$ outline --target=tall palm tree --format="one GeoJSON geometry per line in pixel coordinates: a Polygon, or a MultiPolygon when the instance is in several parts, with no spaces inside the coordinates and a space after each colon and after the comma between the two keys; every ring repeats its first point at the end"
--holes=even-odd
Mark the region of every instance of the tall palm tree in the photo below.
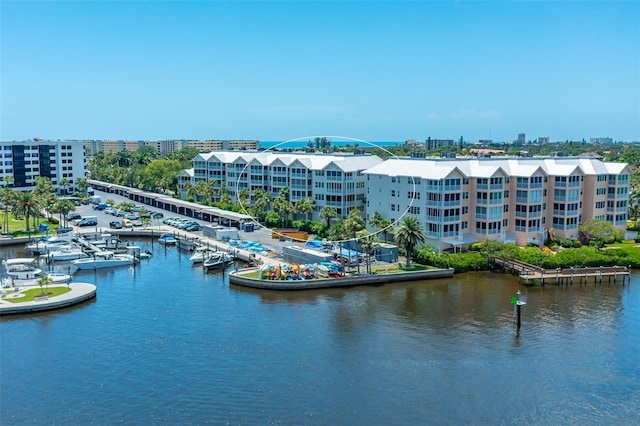
{"type": "Polygon", "coordinates": [[[248,188],[242,188],[237,194],[239,206],[245,210],[250,207],[249,198],[250,198],[250,194],[248,188]]]}
{"type": "Polygon", "coordinates": [[[67,189],[70,183],[70,181],[66,178],[62,178],[60,181],[60,185],[62,188],[62,194],[65,195],[67,194],[67,189]]]}
{"type": "Polygon", "coordinates": [[[14,215],[24,215],[26,222],[26,231],[29,232],[30,230],[30,226],[29,221],[30,217],[37,217],[39,213],[39,207],[37,199],[33,195],[30,191],[23,191],[18,194],[17,199],[17,203],[16,207],[14,211],[14,215]]]}
{"type": "Polygon", "coordinates": [[[280,214],[283,228],[285,225],[285,223],[291,213],[294,211],[292,203],[289,200],[289,187],[285,187],[280,189],[279,194],[273,202],[274,209],[280,214]]]}
{"type": "Polygon", "coordinates": [[[63,223],[63,217],[64,219],[64,226],[68,226],[67,217],[68,213],[75,210],[75,205],[71,200],[65,199],[58,199],[55,203],[53,207],[54,211],[58,211],[60,219],[60,223],[63,223]]]}
{"type": "Polygon", "coordinates": [[[0,193],[0,202],[2,202],[4,206],[4,212],[3,225],[4,233],[9,233],[9,208],[13,206],[15,202],[16,196],[15,192],[9,187],[12,177],[8,176],[5,179],[4,185],[0,193]]]}
{"type": "Polygon", "coordinates": [[[311,198],[305,198],[296,202],[295,207],[295,212],[298,213],[304,214],[306,219],[308,220],[310,215],[312,214],[315,208],[315,201],[311,198]]]}
{"type": "Polygon", "coordinates": [[[319,215],[319,217],[324,220],[326,220],[327,228],[329,229],[331,225],[331,219],[335,218],[337,216],[337,212],[336,211],[333,207],[329,206],[325,206],[320,210],[319,215]]]}
{"type": "Polygon", "coordinates": [[[410,267],[411,258],[413,250],[416,246],[424,244],[425,241],[424,230],[418,219],[412,216],[404,216],[398,228],[395,233],[395,240],[397,244],[405,247],[407,260],[406,263],[406,268],[410,267]]]}

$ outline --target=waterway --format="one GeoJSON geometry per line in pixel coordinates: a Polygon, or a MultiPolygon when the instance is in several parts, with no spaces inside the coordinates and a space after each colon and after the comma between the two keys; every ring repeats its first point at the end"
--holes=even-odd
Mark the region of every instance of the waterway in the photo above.
{"type": "MultiPolygon", "coordinates": [[[[524,288],[510,275],[486,273],[461,274],[449,279],[378,286],[287,293],[252,290],[231,286],[221,273],[205,273],[188,261],[188,255],[154,244],[154,257],[137,267],[76,274],[73,279],[98,285],[98,299],[74,308],[31,316],[8,317],[0,319],[0,422],[4,425],[42,423],[71,424],[188,424],[219,423],[240,425],[263,424],[327,425],[344,424],[380,425],[395,424],[637,424],[640,413],[640,275],[633,274],[630,285],[610,284],[564,287],[524,288]],[[516,329],[511,298],[519,288],[527,297],[519,333],[516,329]]],[[[2,251],[2,258],[27,254],[14,248],[2,251]]]]}

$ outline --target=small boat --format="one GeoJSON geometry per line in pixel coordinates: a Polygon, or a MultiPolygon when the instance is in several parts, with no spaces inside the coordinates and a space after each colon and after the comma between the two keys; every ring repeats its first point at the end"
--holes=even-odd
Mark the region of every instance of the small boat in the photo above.
{"type": "Polygon", "coordinates": [[[233,257],[223,252],[215,252],[210,255],[207,259],[203,261],[203,267],[208,270],[215,270],[222,269],[229,265],[233,263],[233,257]]]}
{"type": "Polygon", "coordinates": [[[68,245],[66,246],[61,246],[56,250],[48,253],[47,257],[51,261],[67,261],[85,258],[89,256],[84,252],[80,246],[74,245],[68,245]]]}
{"type": "Polygon", "coordinates": [[[37,267],[35,258],[16,258],[10,259],[3,262],[6,274],[8,275],[3,282],[3,287],[7,282],[16,287],[27,286],[35,286],[40,285],[40,279],[47,277],[50,283],[68,282],[70,275],[57,272],[50,272],[44,273],[41,269],[37,267]]]}
{"type": "Polygon", "coordinates": [[[101,251],[95,253],[93,256],[82,259],[75,260],[71,262],[72,266],[74,272],[78,270],[91,270],[114,267],[134,265],[135,261],[135,257],[130,254],[117,254],[111,251],[101,251]]]}
{"type": "Polygon", "coordinates": [[[165,234],[161,234],[161,235],[158,240],[159,244],[170,245],[176,245],[178,241],[177,239],[169,235],[165,234]]]}
{"type": "Polygon", "coordinates": [[[32,254],[36,255],[43,254],[54,251],[63,246],[67,246],[72,243],[75,236],[73,235],[62,235],[56,236],[45,237],[41,240],[37,241],[33,243],[27,244],[26,248],[31,251],[32,254]]]}
{"type": "Polygon", "coordinates": [[[192,256],[190,256],[189,260],[191,260],[193,264],[201,263],[208,259],[211,255],[215,253],[215,251],[210,249],[210,248],[202,246],[197,246],[193,252],[192,256]]]}

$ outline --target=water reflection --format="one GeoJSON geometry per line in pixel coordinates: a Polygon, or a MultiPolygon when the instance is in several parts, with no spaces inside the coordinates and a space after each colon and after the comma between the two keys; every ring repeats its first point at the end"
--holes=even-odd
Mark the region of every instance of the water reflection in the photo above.
{"type": "Polygon", "coordinates": [[[511,275],[486,273],[460,274],[451,279],[361,287],[290,292],[265,291],[231,286],[223,275],[205,274],[176,249],[155,247],[153,258],[138,267],[82,273],[73,278],[98,284],[98,299],[64,311],[1,319],[2,377],[0,381],[0,420],[4,425],[39,422],[78,423],[150,423],[218,422],[252,424],[274,421],[290,424],[489,424],[506,422],[533,423],[629,424],[637,420],[637,390],[640,386],[637,362],[640,338],[640,280],[635,275],[630,286],[610,285],[523,287],[511,275]],[[519,288],[527,297],[519,333],[515,327],[512,298],[519,288]],[[51,365],[58,365],[44,375],[30,374],[33,365],[51,365]],[[47,396],[36,412],[32,411],[34,394],[47,396]]]}

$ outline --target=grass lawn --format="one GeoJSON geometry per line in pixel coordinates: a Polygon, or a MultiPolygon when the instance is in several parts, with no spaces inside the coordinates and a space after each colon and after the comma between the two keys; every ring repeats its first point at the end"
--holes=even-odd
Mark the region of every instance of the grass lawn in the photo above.
{"type": "MultiPolygon", "coordinates": [[[[4,300],[14,303],[19,303],[26,302],[34,300],[34,296],[42,293],[40,287],[36,287],[25,291],[21,293],[24,296],[20,297],[6,297],[4,300]]],[[[68,287],[49,287],[47,291],[45,288],[45,292],[48,294],[49,298],[62,295],[72,290],[68,287]]]]}
{"type": "MultiPolygon", "coordinates": [[[[35,236],[45,235],[48,233],[38,231],[38,225],[33,226],[33,219],[30,217],[30,233],[25,232],[26,226],[25,219],[17,219],[9,212],[9,223],[8,232],[15,237],[26,236],[30,235],[35,236]]],[[[45,218],[40,218],[36,220],[37,225],[41,223],[47,224],[50,230],[48,234],[55,233],[60,224],[52,224],[45,218]]],[[[0,211],[0,226],[4,227],[4,219],[5,213],[4,211],[0,211]]],[[[1,229],[0,234],[7,234],[7,229],[1,229]]]]}

